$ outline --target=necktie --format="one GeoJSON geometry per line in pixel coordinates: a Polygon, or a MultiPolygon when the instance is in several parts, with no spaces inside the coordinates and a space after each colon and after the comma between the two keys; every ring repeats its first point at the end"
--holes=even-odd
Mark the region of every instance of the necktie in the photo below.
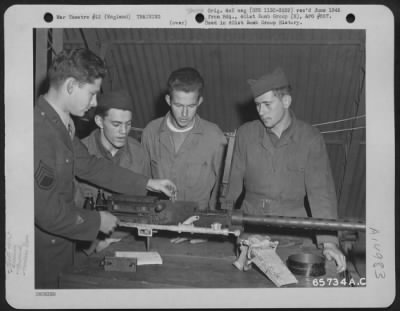
{"type": "Polygon", "coordinates": [[[68,132],[69,134],[71,139],[73,139],[75,133],[75,129],[74,124],[72,120],[70,120],[68,124],[68,128],[67,126],[68,132]]]}

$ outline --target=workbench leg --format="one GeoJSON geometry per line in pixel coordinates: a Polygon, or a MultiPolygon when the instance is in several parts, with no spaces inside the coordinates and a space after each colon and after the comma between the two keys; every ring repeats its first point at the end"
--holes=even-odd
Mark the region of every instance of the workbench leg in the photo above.
{"type": "Polygon", "coordinates": [[[151,237],[146,237],[146,251],[149,251],[151,246],[151,237]]]}

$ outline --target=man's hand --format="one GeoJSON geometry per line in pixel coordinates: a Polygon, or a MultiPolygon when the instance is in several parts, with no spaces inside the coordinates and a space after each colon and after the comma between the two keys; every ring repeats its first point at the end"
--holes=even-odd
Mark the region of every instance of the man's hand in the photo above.
{"type": "Polygon", "coordinates": [[[155,192],[162,192],[169,197],[172,197],[176,195],[176,191],[177,191],[175,184],[170,181],[171,180],[165,179],[149,179],[149,180],[146,186],[147,190],[155,192]]]}
{"type": "Polygon", "coordinates": [[[323,253],[327,260],[331,260],[334,259],[336,263],[337,267],[337,273],[340,273],[346,270],[346,259],[344,255],[343,254],[334,243],[330,243],[328,242],[323,244],[324,248],[323,253]]]}
{"type": "Polygon", "coordinates": [[[119,222],[118,218],[111,214],[111,213],[103,211],[100,211],[100,227],[99,231],[103,232],[104,234],[108,235],[112,233],[119,222]]]}

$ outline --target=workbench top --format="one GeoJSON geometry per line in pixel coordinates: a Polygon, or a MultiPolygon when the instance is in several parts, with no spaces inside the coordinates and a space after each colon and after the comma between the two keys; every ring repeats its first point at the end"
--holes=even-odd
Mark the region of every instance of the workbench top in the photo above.
{"type": "MultiPolygon", "coordinates": [[[[114,243],[104,250],[89,256],[79,254],[75,265],[60,275],[60,288],[259,288],[276,287],[254,264],[251,270],[244,272],[238,270],[231,264],[236,260],[235,245],[235,237],[212,237],[205,243],[191,244],[187,241],[180,244],[171,244],[170,239],[178,235],[162,232],[151,238],[150,250],[159,252],[163,261],[163,265],[145,265],[137,266],[137,272],[117,272],[105,271],[100,264],[104,256],[113,256],[116,251],[146,251],[145,239],[130,235],[124,238],[120,242],[114,243]]],[[[321,250],[317,249],[314,245],[300,239],[272,237],[272,239],[281,241],[276,252],[285,263],[289,255],[302,252],[321,254],[321,250]]],[[[340,277],[336,272],[336,267],[334,261],[326,261],[326,273],[322,278],[336,278],[340,281],[340,277]]],[[[284,287],[313,287],[313,277],[295,276],[300,281],[296,284],[287,285],[284,287]]]]}

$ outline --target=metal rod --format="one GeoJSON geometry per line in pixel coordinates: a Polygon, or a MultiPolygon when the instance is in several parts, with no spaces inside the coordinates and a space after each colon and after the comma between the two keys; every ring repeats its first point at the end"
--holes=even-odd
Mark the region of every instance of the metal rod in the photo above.
{"type": "Polygon", "coordinates": [[[348,221],[317,218],[286,217],[280,216],[260,216],[238,215],[232,215],[232,224],[242,224],[259,225],[268,226],[307,229],[319,230],[336,231],[344,230],[351,231],[366,231],[366,225],[362,223],[348,221]]]}
{"type": "Polygon", "coordinates": [[[151,247],[151,238],[152,237],[148,236],[146,238],[146,251],[149,251],[151,247]]]}
{"type": "Polygon", "coordinates": [[[181,233],[183,232],[190,233],[211,234],[216,235],[223,235],[227,236],[231,234],[238,236],[240,235],[240,230],[235,230],[231,231],[228,229],[216,229],[203,227],[199,227],[188,225],[165,225],[147,224],[143,224],[127,222],[120,222],[119,225],[121,227],[126,227],[137,228],[139,232],[140,229],[152,230],[156,230],[154,231],[160,230],[171,231],[181,233]]]}

